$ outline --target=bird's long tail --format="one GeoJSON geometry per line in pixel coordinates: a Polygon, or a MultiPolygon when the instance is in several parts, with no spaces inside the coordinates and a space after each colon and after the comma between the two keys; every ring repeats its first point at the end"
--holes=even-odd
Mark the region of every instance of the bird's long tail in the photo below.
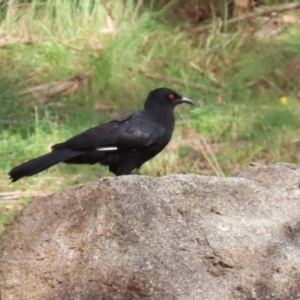
{"type": "Polygon", "coordinates": [[[59,163],[82,154],[82,152],[76,151],[69,149],[59,149],[61,150],[54,151],[28,161],[20,165],[13,168],[9,173],[10,178],[12,182],[14,182],[26,176],[30,176],[38,173],[42,171],[47,169],[52,166],[59,163]]]}

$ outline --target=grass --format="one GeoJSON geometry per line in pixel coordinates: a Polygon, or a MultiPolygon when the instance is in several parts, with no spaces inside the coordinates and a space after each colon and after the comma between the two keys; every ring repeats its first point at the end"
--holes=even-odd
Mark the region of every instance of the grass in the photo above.
{"type": "MultiPolygon", "coordinates": [[[[188,24],[175,26],[163,18],[168,8],[152,12],[136,6],[134,1],[118,2],[114,7],[103,1],[88,5],[88,1],[34,1],[30,4],[20,3],[14,6],[9,17],[5,17],[0,26],[0,41],[9,38],[11,42],[0,48],[0,141],[0,192],[29,191],[54,192],[67,186],[110,175],[105,167],[97,166],[82,166],[58,165],[36,176],[24,179],[14,184],[8,183],[7,172],[15,165],[31,158],[47,152],[52,144],[62,141],[83,130],[128,111],[142,107],[145,97],[150,90],[159,86],[171,87],[201,104],[200,108],[181,107],[176,110],[177,126],[172,141],[162,153],[142,167],[141,173],[155,176],[179,172],[209,175],[233,175],[241,166],[253,161],[264,163],[272,163],[280,161],[299,163],[299,150],[300,106],[297,100],[300,80],[300,29],[298,23],[282,27],[282,32],[269,39],[257,39],[254,33],[267,25],[241,24],[222,33],[217,26],[208,33],[194,34],[188,24]],[[50,98],[41,98],[32,93],[21,95],[20,91],[41,84],[67,80],[77,74],[88,74],[89,81],[79,81],[79,87],[74,86],[73,91],[50,98]]],[[[22,205],[8,201],[0,207],[0,229],[22,205]]]]}

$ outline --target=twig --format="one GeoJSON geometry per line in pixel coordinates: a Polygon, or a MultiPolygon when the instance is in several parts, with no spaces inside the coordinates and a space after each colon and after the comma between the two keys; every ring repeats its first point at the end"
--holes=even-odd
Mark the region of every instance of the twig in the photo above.
{"type": "MultiPolygon", "coordinates": [[[[206,150],[208,150],[208,152],[212,159],[212,161],[209,159],[208,161],[219,177],[225,177],[225,175],[218,162],[214,153],[211,149],[210,145],[209,145],[204,137],[200,134],[199,136],[202,143],[199,143],[204,145],[206,150]]],[[[204,154],[207,159],[207,154],[204,153],[207,151],[203,151],[204,154]]],[[[201,147],[203,145],[199,146],[201,147]]]]}
{"type": "Polygon", "coordinates": [[[103,6],[107,14],[111,19],[114,23],[115,22],[115,18],[113,16],[112,10],[108,8],[108,7],[105,0],[100,0],[100,2],[103,6]]]}
{"type": "Polygon", "coordinates": [[[8,20],[11,20],[13,16],[14,12],[14,8],[15,4],[13,0],[8,0],[7,3],[6,16],[4,17],[8,20]]]}
{"type": "Polygon", "coordinates": [[[205,158],[210,166],[216,174],[217,175],[219,175],[217,170],[214,165],[210,159],[210,157],[208,156],[206,151],[202,144],[199,141],[199,145],[200,149],[202,152],[205,158]]]}
{"type": "MultiPolygon", "coordinates": [[[[227,25],[250,19],[259,16],[286,11],[289,10],[296,9],[300,8],[300,2],[293,2],[295,3],[290,3],[278,5],[272,5],[255,12],[242,15],[232,19],[224,21],[222,23],[227,25]]],[[[205,25],[195,29],[194,32],[198,32],[197,33],[205,31],[214,27],[214,26],[213,22],[212,24],[205,25]]]]}
{"type": "Polygon", "coordinates": [[[215,88],[210,87],[194,82],[188,81],[187,83],[182,80],[181,79],[172,77],[170,78],[160,74],[151,74],[147,73],[144,71],[140,71],[141,73],[147,77],[154,79],[160,80],[169,81],[175,84],[187,85],[193,88],[201,90],[205,90],[209,91],[218,92],[219,90],[215,88]]]}
{"type": "Polygon", "coordinates": [[[13,203],[20,204],[20,201],[19,200],[7,199],[2,199],[4,200],[0,199],[0,202],[3,203],[7,203],[12,204],[13,203]]]}
{"type": "MultiPolygon", "coordinates": [[[[25,45],[31,45],[38,41],[33,40],[29,40],[17,38],[11,38],[7,37],[9,38],[0,39],[0,49],[3,48],[4,48],[9,45],[15,44],[17,43],[25,45]]],[[[77,52],[82,53],[96,57],[99,55],[96,53],[94,53],[90,52],[93,51],[97,50],[101,50],[104,48],[90,49],[91,51],[87,51],[88,50],[82,49],[81,49],[72,45],[62,41],[56,38],[54,38],[55,42],[56,42],[68,48],[77,52]]],[[[50,40],[45,40],[46,43],[48,41],[53,42],[53,39],[50,40]]]]}
{"type": "Polygon", "coordinates": [[[7,124],[15,123],[18,124],[27,124],[30,122],[15,120],[2,120],[1,118],[0,123],[7,124]]]}
{"type": "Polygon", "coordinates": [[[180,160],[180,163],[184,163],[189,160],[194,160],[196,164],[196,159],[199,155],[199,152],[203,153],[203,155],[207,162],[209,166],[214,172],[217,176],[221,177],[225,177],[225,175],[221,167],[211,146],[202,135],[197,133],[193,138],[182,139],[177,143],[173,143],[174,147],[177,148],[180,144],[184,143],[194,147],[196,151],[183,159],[180,160]]]}
{"type": "MultiPolygon", "coordinates": [[[[99,53],[98,51],[104,50],[102,44],[101,46],[97,48],[93,48],[89,49],[90,51],[83,49],[81,49],[70,44],[62,41],[56,38],[54,38],[55,41],[60,44],[68,48],[77,52],[82,53],[88,55],[90,55],[94,57],[98,57],[99,53]],[[92,51],[97,51],[97,53],[93,53],[92,51]]],[[[51,41],[53,40],[48,40],[51,41]]]]}
{"type": "Polygon", "coordinates": [[[0,193],[0,201],[13,200],[18,200],[19,198],[26,197],[39,197],[48,195],[47,193],[38,191],[31,191],[25,192],[18,191],[14,192],[8,192],[0,193]]]}
{"type": "Polygon", "coordinates": [[[143,6],[143,0],[138,0],[138,1],[137,5],[133,14],[133,18],[131,19],[135,20],[141,7],[143,6]]]}
{"type": "Polygon", "coordinates": [[[66,47],[78,52],[82,53],[86,53],[87,52],[74,46],[69,44],[57,39],[55,39],[56,42],[66,47]]]}
{"type": "Polygon", "coordinates": [[[25,45],[30,45],[34,42],[31,40],[29,40],[17,38],[5,37],[7,38],[4,38],[0,39],[0,48],[4,48],[9,45],[11,45],[17,43],[25,45]]]}
{"type": "Polygon", "coordinates": [[[28,88],[27,88],[23,90],[19,93],[19,97],[30,93],[33,93],[39,96],[46,103],[51,98],[60,94],[68,92],[73,92],[77,90],[81,84],[89,80],[90,76],[91,75],[85,74],[83,75],[77,75],[70,79],[66,81],[60,81],[48,84],[43,84],[28,88]]]}

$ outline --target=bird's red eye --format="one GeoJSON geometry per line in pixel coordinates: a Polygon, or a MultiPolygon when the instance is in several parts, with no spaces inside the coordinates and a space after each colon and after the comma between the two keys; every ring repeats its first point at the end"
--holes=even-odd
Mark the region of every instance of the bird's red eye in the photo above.
{"type": "Polygon", "coordinates": [[[176,97],[172,94],[170,94],[169,97],[170,100],[174,100],[175,98],[176,97]]]}

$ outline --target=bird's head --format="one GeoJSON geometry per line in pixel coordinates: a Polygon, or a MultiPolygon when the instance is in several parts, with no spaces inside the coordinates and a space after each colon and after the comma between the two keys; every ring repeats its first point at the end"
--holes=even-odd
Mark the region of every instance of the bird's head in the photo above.
{"type": "Polygon", "coordinates": [[[145,109],[149,109],[157,107],[166,107],[173,108],[179,104],[184,103],[191,104],[189,105],[198,106],[195,102],[188,98],[183,96],[172,90],[167,88],[158,88],[156,89],[151,91],[148,96],[145,103],[145,109]]]}

